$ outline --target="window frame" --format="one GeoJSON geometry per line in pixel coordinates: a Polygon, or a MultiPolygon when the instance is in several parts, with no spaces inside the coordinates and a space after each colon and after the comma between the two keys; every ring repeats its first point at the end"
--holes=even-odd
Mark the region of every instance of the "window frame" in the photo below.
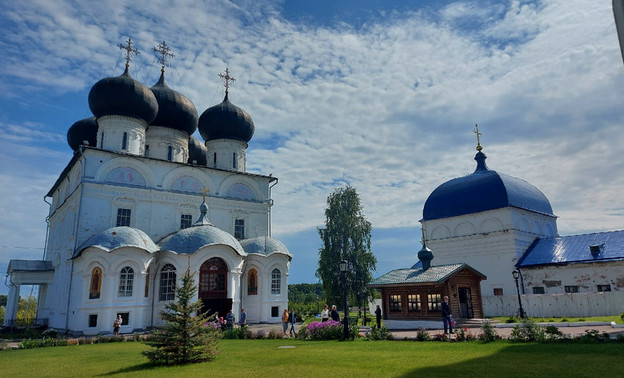
{"type": "Polygon", "coordinates": [[[183,229],[188,228],[192,226],[192,214],[181,214],[180,217],[180,229],[183,229]]]}
{"type": "Polygon", "coordinates": [[[134,277],[134,270],[131,266],[126,266],[121,269],[119,279],[118,297],[133,297],[134,277]]]}
{"type": "Polygon", "coordinates": [[[166,301],[175,300],[175,292],[177,276],[177,270],[173,264],[167,263],[160,269],[159,282],[159,301],[166,301]]]}
{"type": "Polygon", "coordinates": [[[442,295],[439,293],[430,293],[432,294],[427,294],[427,307],[429,312],[441,312],[442,295]]]}
{"type": "Polygon", "coordinates": [[[128,208],[117,208],[116,228],[117,227],[121,227],[125,226],[130,227],[131,225],[132,213],[132,209],[128,208]]]}
{"type": "Polygon", "coordinates": [[[545,287],[541,286],[537,287],[533,287],[532,289],[532,293],[537,295],[541,294],[545,294],[545,287]]]}
{"type": "Polygon", "coordinates": [[[402,298],[401,294],[389,294],[388,297],[388,302],[389,312],[402,312],[402,298]]]}
{"type": "Polygon", "coordinates": [[[419,312],[421,311],[420,294],[418,293],[416,294],[409,294],[407,295],[408,301],[407,300],[408,306],[408,312],[415,312],[415,311],[419,312]],[[411,299],[415,299],[415,301],[413,300],[411,299]]]}
{"type": "Polygon", "coordinates": [[[281,285],[282,277],[281,270],[277,268],[274,268],[271,272],[271,294],[274,295],[281,295],[281,285]]]}
{"type": "Polygon", "coordinates": [[[565,293],[578,293],[579,291],[579,286],[577,285],[565,285],[564,288],[565,293]]]}
{"type": "Polygon", "coordinates": [[[245,239],[245,219],[241,218],[236,218],[234,221],[234,236],[237,240],[241,240],[245,239]]]}

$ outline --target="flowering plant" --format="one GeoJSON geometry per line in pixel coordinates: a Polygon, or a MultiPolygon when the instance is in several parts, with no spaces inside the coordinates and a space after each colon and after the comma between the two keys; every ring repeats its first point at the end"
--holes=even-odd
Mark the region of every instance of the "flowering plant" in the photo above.
{"type": "Polygon", "coordinates": [[[309,323],[306,327],[301,328],[299,332],[299,337],[303,339],[312,340],[338,340],[343,338],[343,334],[344,326],[342,323],[331,320],[324,322],[313,322],[309,323]]]}

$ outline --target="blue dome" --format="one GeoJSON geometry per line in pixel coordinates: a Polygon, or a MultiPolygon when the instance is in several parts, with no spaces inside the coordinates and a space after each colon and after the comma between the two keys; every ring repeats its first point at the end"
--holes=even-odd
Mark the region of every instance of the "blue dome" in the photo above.
{"type": "Polygon", "coordinates": [[[68,129],[67,135],[67,139],[68,143],[72,150],[77,151],[81,145],[84,145],[84,141],[88,141],[88,145],[94,147],[96,146],[97,135],[98,127],[95,116],[89,118],[83,119],[76,122],[68,129]]]}
{"type": "Polygon", "coordinates": [[[180,254],[192,254],[204,247],[215,245],[223,245],[228,246],[235,250],[239,256],[243,256],[247,255],[238,241],[232,235],[209,224],[204,224],[200,225],[195,225],[181,230],[166,237],[158,243],[162,251],[168,251],[180,254]]]}
{"type": "Polygon", "coordinates": [[[232,139],[247,142],[252,138],[255,128],[253,121],[247,112],[231,103],[226,92],[224,100],[219,104],[209,108],[200,116],[198,128],[203,139],[207,141],[218,139],[232,139]]]}
{"type": "Polygon", "coordinates": [[[148,235],[141,230],[125,226],[121,226],[119,227],[114,227],[92,236],[82,245],[74,251],[73,258],[78,257],[83,251],[89,247],[97,247],[105,251],[110,252],[123,247],[132,247],[142,249],[150,253],[158,252],[158,248],[148,235]]]}
{"type": "Polygon", "coordinates": [[[122,75],[115,77],[106,78],[99,81],[91,88],[88,98],[89,106],[93,114],[98,118],[108,115],[119,115],[142,119],[149,124],[153,121],[158,112],[158,104],[156,98],[153,93],[148,87],[133,79],[130,75],[127,67],[122,75]]]}
{"type": "Polygon", "coordinates": [[[249,254],[257,254],[265,256],[269,256],[275,253],[283,254],[288,256],[292,258],[292,254],[290,253],[285,245],[279,241],[270,237],[262,236],[254,238],[242,240],[240,243],[245,251],[249,254]]]}
{"type": "Polygon", "coordinates": [[[486,155],[479,151],[475,157],[477,168],[473,174],[451,180],[437,187],[426,200],[423,211],[423,221],[458,216],[507,207],[515,207],[547,215],[554,216],[551,205],[545,195],[537,188],[524,180],[496,172],[488,169],[485,163],[486,155]]]}
{"type": "Polygon", "coordinates": [[[192,102],[186,97],[168,87],[165,80],[164,71],[163,71],[159,80],[155,85],[150,88],[157,100],[158,104],[158,112],[156,117],[149,125],[161,126],[185,132],[190,135],[194,133],[197,128],[198,120],[198,114],[196,109],[192,102]]]}

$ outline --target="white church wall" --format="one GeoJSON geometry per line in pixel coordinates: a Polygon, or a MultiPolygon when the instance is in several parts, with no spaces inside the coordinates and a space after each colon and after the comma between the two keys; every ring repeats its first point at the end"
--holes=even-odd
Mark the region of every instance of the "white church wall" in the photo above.
{"type": "Polygon", "coordinates": [[[188,160],[188,144],[189,136],[186,132],[173,129],[166,127],[156,126],[150,125],[146,132],[146,145],[149,149],[146,148],[146,155],[151,158],[171,161],[181,163],[186,163],[188,160]]]}
{"type": "Polygon", "coordinates": [[[246,170],[246,154],[247,142],[228,139],[217,139],[206,142],[205,145],[207,149],[207,166],[213,168],[238,171],[243,172],[246,170]]]}
{"type": "Polygon", "coordinates": [[[273,254],[267,257],[253,254],[248,256],[242,283],[242,307],[246,310],[249,323],[278,323],[283,309],[288,307],[288,271],[290,262],[287,256],[280,254],[273,254]],[[256,269],[258,273],[258,295],[247,295],[247,273],[252,268],[256,269]],[[272,271],[279,268],[281,275],[281,282],[279,295],[272,293],[272,271]],[[273,316],[273,307],[278,307],[277,316],[273,316]]]}
{"type": "MultiPolygon", "coordinates": [[[[618,292],[583,293],[532,295],[521,295],[522,304],[525,312],[529,317],[577,317],[606,316],[617,315],[624,312],[624,291],[616,291],[618,292]]],[[[483,297],[484,312],[486,316],[517,316],[519,309],[518,299],[517,295],[506,295],[504,296],[491,296],[483,297]]]]}
{"type": "Polygon", "coordinates": [[[553,265],[538,267],[529,267],[521,269],[525,290],[529,294],[533,293],[533,288],[538,287],[543,289],[545,294],[561,294],[566,292],[567,285],[572,291],[574,287],[579,292],[596,292],[600,291],[598,285],[608,285],[610,290],[614,292],[620,291],[624,293],[624,261],[614,261],[610,262],[584,263],[561,265],[553,265]]]}
{"type": "Polygon", "coordinates": [[[97,147],[110,151],[123,152],[135,155],[143,155],[145,147],[145,135],[147,124],[144,120],[125,116],[115,115],[108,115],[97,118],[98,127],[97,142],[97,147]]]}

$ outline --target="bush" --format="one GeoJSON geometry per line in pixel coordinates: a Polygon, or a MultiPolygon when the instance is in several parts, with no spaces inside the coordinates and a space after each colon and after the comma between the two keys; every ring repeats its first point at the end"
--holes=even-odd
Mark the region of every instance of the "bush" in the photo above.
{"type": "Polygon", "coordinates": [[[458,328],[455,332],[457,336],[457,341],[471,341],[476,339],[476,336],[469,331],[468,328],[458,328]]]}
{"type": "Polygon", "coordinates": [[[482,333],[479,337],[480,340],[487,343],[487,342],[491,342],[496,340],[500,338],[496,332],[494,327],[490,321],[486,321],[482,324],[481,329],[482,333]]]}
{"type": "Polygon", "coordinates": [[[301,327],[298,333],[299,338],[307,340],[339,340],[343,339],[344,327],[342,323],[331,320],[324,322],[310,322],[306,327],[301,327]]]}
{"type": "Polygon", "coordinates": [[[525,319],[521,325],[514,327],[509,338],[510,341],[517,342],[532,342],[530,341],[542,342],[546,340],[545,332],[544,328],[540,327],[537,323],[529,319],[525,319]]]}
{"type": "Polygon", "coordinates": [[[511,315],[513,316],[511,316],[505,320],[505,323],[518,323],[519,319],[515,316],[511,315]]]}
{"type": "Polygon", "coordinates": [[[44,338],[56,338],[58,334],[58,331],[55,329],[48,329],[42,332],[43,339],[44,338]]]}
{"type": "Polygon", "coordinates": [[[580,343],[598,343],[611,342],[609,334],[605,332],[599,334],[599,331],[593,329],[591,330],[585,330],[585,334],[580,336],[575,337],[573,340],[580,343]]]}
{"type": "Polygon", "coordinates": [[[431,340],[431,338],[429,334],[424,328],[420,327],[417,329],[416,336],[416,340],[419,341],[427,341],[431,340]]]}
{"type": "Polygon", "coordinates": [[[620,315],[620,317],[622,320],[623,322],[624,320],[624,313],[623,311],[620,315]]]}
{"type": "Polygon", "coordinates": [[[64,346],[68,345],[67,339],[54,339],[46,338],[48,339],[43,339],[25,340],[19,343],[18,346],[19,349],[30,349],[43,347],[58,346],[64,346]]]}
{"type": "Polygon", "coordinates": [[[564,334],[555,326],[549,325],[544,329],[545,335],[547,340],[559,340],[565,338],[564,334]]]}
{"type": "Polygon", "coordinates": [[[376,340],[390,340],[394,339],[390,331],[385,326],[379,327],[375,326],[374,324],[371,328],[370,332],[366,335],[366,340],[378,341],[376,340]]]}

